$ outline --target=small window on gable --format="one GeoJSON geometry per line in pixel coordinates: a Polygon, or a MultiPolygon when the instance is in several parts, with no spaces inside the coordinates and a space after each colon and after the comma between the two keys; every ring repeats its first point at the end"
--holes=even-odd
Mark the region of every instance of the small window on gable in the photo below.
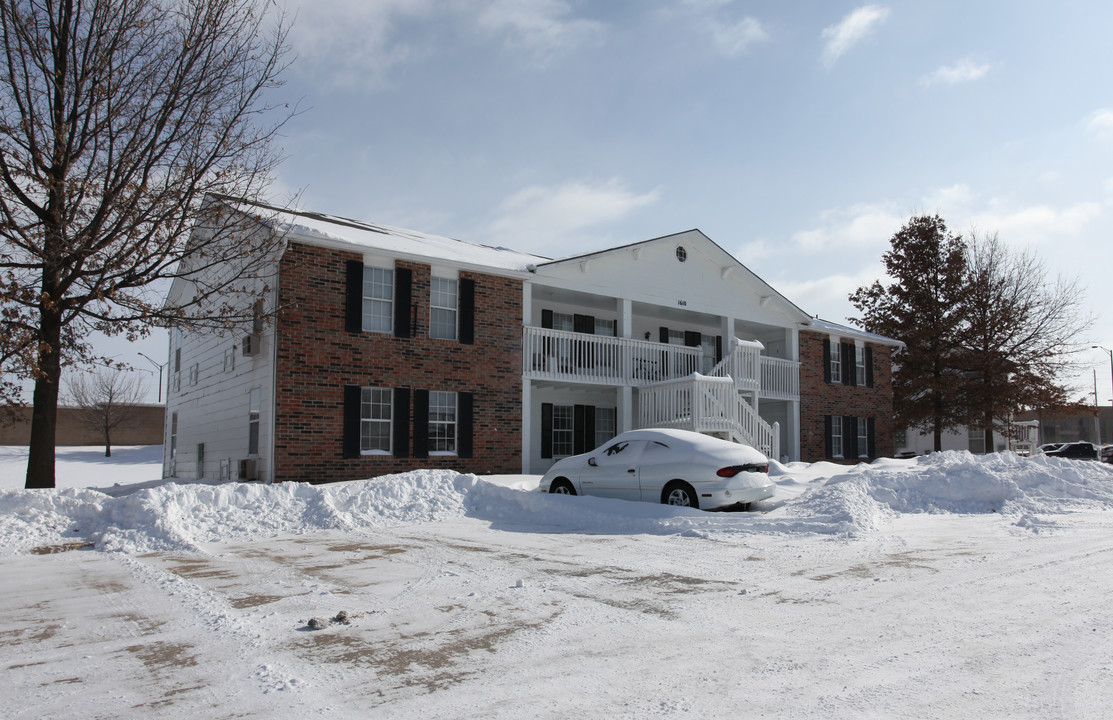
{"type": "Polygon", "coordinates": [[[364,331],[389,333],[393,331],[394,270],[390,269],[365,266],[363,282],[363,319],[362,326],[364,331]]]}
{"type": "Polygon", "coordinates": [[[686,261],[687,257],[687,253],[686,249],[682,246],[678,246],[676,249],[676,256],[678,261],[682,263],[686,261]]]}
{"type": "Polygon", "coordinates": [[[458,280],[434,277],[431,279],[430,294],[430,324],[429,333],[432,338],[455,340],[457,336],[458,298],[458,280]]]}

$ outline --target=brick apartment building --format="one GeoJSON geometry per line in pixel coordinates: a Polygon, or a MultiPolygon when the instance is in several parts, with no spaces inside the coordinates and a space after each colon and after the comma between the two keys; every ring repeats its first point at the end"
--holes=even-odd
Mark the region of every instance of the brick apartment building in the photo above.
{"type": "MultiPolygon", "coordinates": [[[[324,482],[355,479],[420,468],[445,467],[476,473],[542,473],[557,458],[589,450],[628,428],[661,426],[689,428],[754,445],[776,459],[853,461],[892,452],[892,396],[890,354],[896,341],[817,319],[804,312],[697,230],[558,260],[314,213],[297,212],[214,199],[282,239],[258,312],[274,319],[230,333],[171,333],[164,472],[168,476],[324,482]]],[[[177,281],[167,300],[189,292],[188,283],[177,281]]]]}

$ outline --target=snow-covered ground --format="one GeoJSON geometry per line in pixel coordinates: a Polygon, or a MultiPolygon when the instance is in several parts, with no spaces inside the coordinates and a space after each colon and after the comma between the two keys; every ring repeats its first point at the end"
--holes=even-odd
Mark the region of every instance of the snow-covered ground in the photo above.
{"type": "Polygon", "coordinates": [[[569,717],[1000,718],[1105,718],[1113,697],[1113,467],[1090,462],[952,453],[848,467],[825,464],[774,466],[779,495],[751,513],[709,513],[644,503],[535,493],[536,476],[480,478],[443,469],[334,485],[160,484],[158,449],[120,448],[107,460],[94,449],[60,451],[58,491],[21,491],[25,449],[0,447],[0,669],[0,716],[18,718],[116,717],[559,718],[569,717]]]}

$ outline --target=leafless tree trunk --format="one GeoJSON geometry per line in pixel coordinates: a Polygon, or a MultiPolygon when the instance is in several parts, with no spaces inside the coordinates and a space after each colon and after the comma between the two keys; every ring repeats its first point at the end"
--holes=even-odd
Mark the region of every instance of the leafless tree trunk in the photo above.
{"type": "Polygon", "coordinates": [[[62,368],[97,362],[87,338],[94,332],[138,338],[157,325],[222,325],[251,318],[252,297],[266,291],[262,269],[279,237],[223,225],[204,198],[212,194],[259,200],[279,159],[271,141],[294,110],[267,99],[286,64],[286,18],[266,14],[274,4],[252,0],[0,0],[0,314],[5,326],[0,342],[0,400],[13,398],[22,379],[35,381],[26,487],[53,487],[55,429],[62,368]],[[190,292],[163,303],[163,293],[174,278],[190,279],[190,292]],[[194,226],[205,225],[207,232],[190,236],[194,226]],[[218,265],[231,270],[209,272],[218,265]]]}
{"type": "Polygon", "coordinates": [[[69,398],[80,411],[78,416],[82,423],[103,435],[105,447],[105,456],[110,458],[112,442],[111,437],[112,431],[133,417],[142,397],[142,386],[138,380],[118,368],[79,375],[69,382],[69,398]]]}

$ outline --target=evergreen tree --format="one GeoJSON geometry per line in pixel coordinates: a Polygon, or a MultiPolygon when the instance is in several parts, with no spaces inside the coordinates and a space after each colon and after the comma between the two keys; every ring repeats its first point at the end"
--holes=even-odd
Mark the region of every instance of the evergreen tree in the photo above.
{"type": "Polygon", "coordinates": [[[852,320],[869,331],[901,340],[906,345],[894,354],[894,411],[898,427],[933,432],[935,450],[941,450],[943,431],[961,426],[967,418],[962,401],[963,379],[959,359],[966,277],[966,252],[961,238],[949,233],[941,216],[913,216],[891,239],[891,249],[882,257],[887,274],[893,281],[887,285],[877,281],[854,292],[849,298],[863,316],[852,320]]]}

